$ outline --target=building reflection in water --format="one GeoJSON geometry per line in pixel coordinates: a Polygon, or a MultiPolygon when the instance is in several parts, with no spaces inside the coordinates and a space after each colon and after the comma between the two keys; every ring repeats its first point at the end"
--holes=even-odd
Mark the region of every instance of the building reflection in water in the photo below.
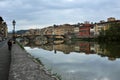
{"type": "Polygon", "coordinates": [[[42,41],[43,42],[37,41],[32,42],[30,43],[26,41],[28,40],[22,40],[21,43],[26,46],[32,47],[32,48],[36,47],[41,48],[45,50],[53,51],[54,49],[54,53],[57,54],[57,51],[60,51],[64,53],[65,54],[70,54],[72,52],[81,53],[85,53],[87,55],[92,54],[96,54],[101,56],[102,57],[108,57],[108,59],[114,61],[112,60],[116,60],[116,58],[120,58],[120,49],[119,51],[120,47],[120,44],[116,43],[104,44],[106,43],[102,44],[99,44],[95,42],[90,42],[76,41],[72,42],[74,41],[66,41],[66,42],[62,40],[52,42],[42,41]]]}

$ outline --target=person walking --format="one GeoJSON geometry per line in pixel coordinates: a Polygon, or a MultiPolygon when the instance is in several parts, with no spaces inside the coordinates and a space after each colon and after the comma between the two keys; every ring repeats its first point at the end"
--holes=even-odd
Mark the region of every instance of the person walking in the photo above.
{"type": "Polygon", "coordinates": [[[7,44],[8,44],[8,50],[11,51],[12,47],[12,40],[10,39],[7,44]]]}

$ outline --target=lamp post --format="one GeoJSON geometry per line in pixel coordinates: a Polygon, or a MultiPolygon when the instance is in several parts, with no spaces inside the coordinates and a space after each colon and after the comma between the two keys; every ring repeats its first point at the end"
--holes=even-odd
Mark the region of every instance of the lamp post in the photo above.
{"type": "Polygon", "coordinates": [[[13,38],[14,44],[16,40],[15,39],[15,27],[16,21],[14,20],[12,21],[13,27],[13,38]]]}

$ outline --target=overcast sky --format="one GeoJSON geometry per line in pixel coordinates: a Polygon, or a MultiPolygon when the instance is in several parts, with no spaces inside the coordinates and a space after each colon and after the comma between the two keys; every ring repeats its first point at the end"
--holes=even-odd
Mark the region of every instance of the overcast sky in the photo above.
{"type": "Polygon", "coordinates": [[[10,31],[13,29],[12,26],[12,20],[15,19],[16,21],[16,30],[26,29],[35,28],[41,28],[49,26],[55,24],[64,24],[66,23],[75,24],[79,22],[89,21],[92,22],[97,22],[101,20],[106,20],[106,18],[111,17],[115,17],[118,19],[120,19],[120,0],[0,0],[0,16],[2,16],[5,21],[6,22],[8,26],[8,30],[10,31]]]}

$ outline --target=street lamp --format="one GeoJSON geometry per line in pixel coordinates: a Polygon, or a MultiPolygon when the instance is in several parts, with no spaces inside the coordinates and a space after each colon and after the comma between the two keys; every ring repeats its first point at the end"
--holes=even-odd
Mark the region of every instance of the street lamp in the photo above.
{"type": "Polygon", "coordinates": [[[12,21],[13,27],[13,38],[14,44],[16,40],[15,39],[15,27],[16,21],[14,20],[12,21]]]}

